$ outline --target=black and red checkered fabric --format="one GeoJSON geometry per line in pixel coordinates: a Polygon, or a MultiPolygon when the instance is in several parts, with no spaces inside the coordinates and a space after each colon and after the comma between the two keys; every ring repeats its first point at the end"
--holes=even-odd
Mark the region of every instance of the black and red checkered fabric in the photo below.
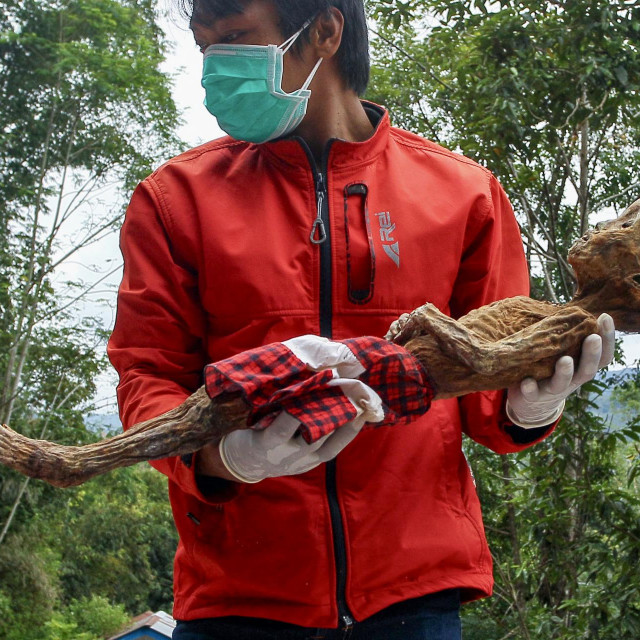
{"type": "Polygon", "coordinates": [[[376,391],[384,403],[385,417],[378,425],[410,422],[427,411],[435,393],[434,385],[421,363],[404,348],[381,338],[366,336],[361,338],[347,339],[342,341],[354,354],[365,368],[365,372],[359,376],[360,380],[376,391]]]}
{"type": "MultiPolygon", "coordinates": [[[[226,392],[240,391],[250,407],[248,426],[266,428],[280,411],[285,410],[301,422],[300,431],[307,442],[313,442],[355,418],[357,414],[356,409],[339,386],[328,386],[328,382],[334,379],[332,369],[317,371],[310,368],[282,343],[272,343],[205,366],[205,382],[207,393],[214,398],[226,392]]],[[[434,395],[433,387],[421,364],[403,348],[380,338],[362,337],[342,341],[354,354],[367,370],[358,378],[376,391],[382,400],[386,418],[380,424],[408,422],[427,411],[434,395]]]]}

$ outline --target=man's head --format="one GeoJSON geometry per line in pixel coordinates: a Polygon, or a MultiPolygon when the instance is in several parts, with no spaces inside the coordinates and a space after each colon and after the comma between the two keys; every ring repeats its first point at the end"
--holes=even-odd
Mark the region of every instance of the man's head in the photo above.
{"type": "Polygon", "coordinates": [[[574,300],[582,307],[594,313],[607,313],[613,317],[616,328],[620,331],[640,333],[640,200],[637,200],[616,219],[600,223],[574,244],[569,252],[568,260],[574,269],[578,285],[574,300]]]}
{"type": "MultiPolygon", "coordinates": [[[[294,33],[309,19],[335,8],[344,16],[344,25],[341,42],[336,57],[339,71],[348,87],[360,95],[364,94],[369,78],[369,57],[367,28],[363,0],[177,0],[182,11],[188,18],[192,27],[199,25],[211,27],[218,21],[247,11],[254,2],[267,3],[272,6],[276,20],[281,42],[272,42],[268,44],[279,44],[294,33]]],[[[306,30],[294,46],[294,51],[299,51],[309,39],[306,30]]]]}

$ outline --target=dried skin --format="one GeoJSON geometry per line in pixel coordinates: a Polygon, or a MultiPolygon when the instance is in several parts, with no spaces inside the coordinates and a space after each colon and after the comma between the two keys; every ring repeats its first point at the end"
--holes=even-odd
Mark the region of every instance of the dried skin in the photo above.
{"type": "Polygon", "coordinates": [[[240,396],[228,394],[222,399],[210,400],[203,386],[178,407],[155,418],[136,424],[125,432],[93,444],[81,446],[64,446],[42,440],[33,440],[17,433],[5,425],[0,426],[0,462],[32,478],[42,479],[55,486],[66,487],[81,484],[93,477],[120,467],[130,466],[138,462],[188,454],[234,430],[246,428],[247,406],[240,396]]]}
{"type": "MultiPolygon", "coordinates": [[[[551,376],[557,358],[562,355],[578,356],[583,339],[596,330],[598,316],[602,313],[611,314],[619,331],[640,333],[640,200],[629,207],[621,217],[587,234],[571,248],[569,260],[576,274],[578,288],[572,301],[565,305],[554,305],[524,297],[509,298],[480,308],[457,320],[453,320],[428,303],[392,324],[387,338],[402,345],[423,363],[435,385],[437,398],[454,397],[477,391],[505,388],[529,376],[539,379],[551,376]]],[[[239,396],[210,400],[202,386],[180,406],[160,416],[133,426],[124,433],[101,442],[80,447],[70,447],[24,437],[4,425],[0,427],[0,462],[28,476],[41,479],[60,487],[77,485],[97,475],[142,461],[188,454],[236,429],[246,428],[248,408],[239,396]]]]}
{"type": "Polygon", "coordinates": [[[569,261],[574,269],[578,285],[574,298],[567,305],[555,305],[523,297],[510,298],[482,307],[455,321],[440,313],[433,305],[427,304],[393,323],[386,338],[403,345],[418,358],[429,372],[437,388],[436,398],[457,396],[476,391],[505,388],[527,377],[541,379],[552,375],[557,358],[563,355],[578,357],[583,339],[597,329],[597,317],[604,312],[611,315],[619,331],[640,333],[640,199],[618,218],[589,232],[573,246],[569,253],[569,261]]]}
{"type": "Polygon", "coordinates": [[[436,399],[453,397],[476,391],[505,388],[527,377],[542,378],[550,376],[559,355],[577,356],[583,339],[597,329],[597,321],[594,315],[578,307],[557,306],[523,297],[516,297],[503,300],[474,311],[456,321],[441,313],[432,305],[426,305],[414,311],[395,335],[394,328],[387,337],[402,345],[424,364],[436,388],[436,399]],[[447,335],[454,336],[449,341],[447,335]]]}

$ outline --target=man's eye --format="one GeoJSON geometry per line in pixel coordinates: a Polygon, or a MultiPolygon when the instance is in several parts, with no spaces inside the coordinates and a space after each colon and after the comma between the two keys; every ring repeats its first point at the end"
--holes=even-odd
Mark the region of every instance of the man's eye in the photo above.
{"type": "Polygon", "coordinates": [[[222,37],[221,36],[220,42],[226,44],[230,43],[234,41],[239,38],[242,34],[243,33],[239,31],[235,31],[227,34],[222,37]]]}

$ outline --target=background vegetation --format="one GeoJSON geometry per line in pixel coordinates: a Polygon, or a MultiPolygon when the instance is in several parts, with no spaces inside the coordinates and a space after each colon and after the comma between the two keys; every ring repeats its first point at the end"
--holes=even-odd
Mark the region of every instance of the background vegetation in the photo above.
{"type": "MultiPolygon", "coordinates": [[[[97,376],[106,366],[103,346],[107,327],[79,312],[81,301],[109,272],[111,264],[89,283],[56,279],[60,267],[121,223],[122,208],[101,201],[105,187],[128,195],[134,183],[181,147],[174,134],[178,121],[168,78],[159,71],[165,44],[151,0],[0,0],[0,419],[27,435],[80,444],[102,436],[94,421],[87,427],[97,376]]],[[[533,296],[561,302],[572,294],[573,278],[564,257],[569,246],[593,222],[615,214],[640,195],[640,9],[637,2],[551,1],[371,0],[368,5],[374,21],[374,69],[367,97],[390,107],[394,122],[473,158],[495,172],[513,199],[532,269],[533,296]]],[[[583,638],[620,640],[640,638],[640,418],[640,377],[634,373],[592,383],[570,401],[561,427],[545,443],[517,456],[497,456],[468,442],[466,450],[477,479],[495,563],[495,596],[464,608],[465,636],[473,640],[583,638]],[[615,423],[597,409],[604,391],[607,405],[616,409],[615,423]]],[[[75,489],[57,490],[0,468],[0,640],[98,640],[146,609],[171,609],[172,559],[176,541],[163,477],[144,465],[119,471],[75,489]]]]}
{"type": "MultiPolygon", "coordinates": [[[[100,437],[95,427],[88,430],[84,417],[91,411],[97,376],[107,366],[104,350],[106,331],[98,318],[82,316],[82,300],[113,270],[110,264],[95,267],[91,282],[60,280],[60,269],[121,224],[123,211],[116,194],[126,193],[159,162],[180,148],[173,134],[178,121],[168,78],[159,71],[165,45],[152,0],[1,0],[0,13],[0,421],[27,435],[77,445],[100,437]]],[[[72,491],[58,491],[0,467],[0,638],[11,640],[92,640],[110,635],[131,616],[152,607],[170,609],[172,557],[176,542],[163,476],[144,467],[126,470],[72,491]]]]}
{"type": "MultiPolygon", "coordinates": [[[[520,222],[532,274],[532,296],[558,302],[570,298],[574,279],[565,257],[568,249],[593,221],[616,215],[640,195],[640,6],[635,2],[555,1],[414,1],[385,0],[374,3],[373,12],[380,22],[375,41],[375,67],[368,97],[389,106],[395,122],[479,161],[496,174],[509,193],[520,222]]],[[[520,639],[640,638],[640,530],[638,377],[631,377],[611,394],[621,414],[615,426],[596,409],[601,395],[616,379],[586,385],[569,402],[560,428],[544,443],[516,456],[498,456],[467,442],[468,456],[476,475],[495,564],[495,597],[465,608],[465,634],[474,640],[520,639]]]]}

